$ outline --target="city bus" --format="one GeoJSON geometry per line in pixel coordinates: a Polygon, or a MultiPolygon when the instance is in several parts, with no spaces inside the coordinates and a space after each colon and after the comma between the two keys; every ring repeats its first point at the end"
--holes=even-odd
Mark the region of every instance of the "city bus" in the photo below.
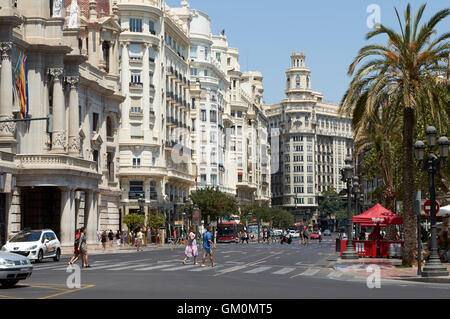
{"type": "Polygon", "coordinates": [[[244,225],[240,223],[232,222],[223,222],[218,225],[217,230],[218,235],[217,240],[218,243],[224,243],[239,242],[239,233],[244,230],[244,225]]]}

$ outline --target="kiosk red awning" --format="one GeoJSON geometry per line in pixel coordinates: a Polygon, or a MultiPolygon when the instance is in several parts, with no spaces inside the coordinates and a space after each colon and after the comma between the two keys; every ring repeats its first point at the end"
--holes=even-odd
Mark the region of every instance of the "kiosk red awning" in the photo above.
{"type": "Polygon", "coordinates": [[[373,207],[367,211],[359,215],[352,218],[352,222],[361,224],[361,226],[375,226],[378,224],[383,227],[389,224],[403,224],[403,218],[390,211],[379,204],[378,204],[373,207]]]}

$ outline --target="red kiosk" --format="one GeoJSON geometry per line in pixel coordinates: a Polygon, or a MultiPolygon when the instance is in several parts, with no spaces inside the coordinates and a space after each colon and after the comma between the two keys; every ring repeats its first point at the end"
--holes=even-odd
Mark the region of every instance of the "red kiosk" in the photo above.
{"type": "MultiPolygon", "coordinates": [[[[383,240],[380,234],[380,227],[384,227],[387,225],[394,225],[403,224],[403,218],[388,210],[381,205],[377,204],[366,212],[352,218],[352,223],[358,223],[362,226],[371,227],[375,228],[369,236],[369,240],[353,240],[352,242],[356,252],[358,253],[360,257],[380,257],[385,258],[389,257],[389,247],[393,244],[404,246],[404,241],[391,241],[383,240]]],[[[347,240],[341,240],[340,250],[341,256],[347,245],[347,240]]]]}

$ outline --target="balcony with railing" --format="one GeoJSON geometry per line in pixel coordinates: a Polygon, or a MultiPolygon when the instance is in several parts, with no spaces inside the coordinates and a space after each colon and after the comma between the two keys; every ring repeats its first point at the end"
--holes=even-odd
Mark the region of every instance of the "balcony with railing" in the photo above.
{"type": "Polygon", "coordinates": [[[50,170],[53,172],[58,171],[66,174],[71,171],[76,171],[94,174],[98,175],[98,163],[94,161],[90,161],[65,155],[51,154],[19,154],[15,157],[17,168],[25,170],[50,170]]]}
{"type": "Polygon", "coordinates": [[[129,85],[130,89],[135,89],[142,90],[143,88],[143,83],[130,82],[129,85]]]}
{"type": "Polygon", "coordinates": [[[143,109],[140,107],[130,107],[130,116],[142,116],[143,114],[143,109]]]}

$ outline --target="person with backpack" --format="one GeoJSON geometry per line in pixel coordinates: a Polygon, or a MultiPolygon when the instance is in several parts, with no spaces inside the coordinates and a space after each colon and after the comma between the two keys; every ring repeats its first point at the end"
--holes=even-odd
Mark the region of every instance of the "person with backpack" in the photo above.
{"type": "Polygon", "coordinates": [[[80,238],[81,234],[80,229],[76,229],[75,239],[74,244],[74,254],[70,261],[69,260],[69,265],[71,265],[77,261],[80,255],[79,248],[80,238]]]}

